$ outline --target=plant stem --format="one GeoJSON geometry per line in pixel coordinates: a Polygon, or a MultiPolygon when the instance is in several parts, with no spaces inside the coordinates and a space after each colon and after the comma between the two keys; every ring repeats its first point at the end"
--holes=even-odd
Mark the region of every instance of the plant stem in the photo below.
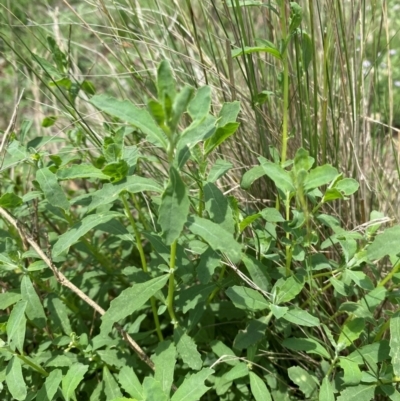
{"type": "Polygon", "coordinates": [[[176,240],[172,243],[171,247],[170,262],[170,273],[168,291],[168,309],[170,316],[171,320],[175,327],[178,326],[178,322],[174,311],[174,298],[175,282],[174,275],[176,258],[177,240],[176,240]]]}
{"type": "MultiPolygon", "coordinates": [[[[138,229],[135,221],[130,210],[129,205],[124,194],[121,194],[120,197],[124,205],[125,212],[129,220],[134,231],[136,240],[136,244],[140,257],[143,271],[146,273],[148,272],[147,263],[145,255],[141,241],[140,233],[138,229]]],[[[158,315],[157,310],[156,301],[153,295],[150,299],[151,306],[155,325],[157,334],[160,342],[164,339],[162,334],[158,315]]]]}
{"type": "MultiPolygon", "coordinates": [[[[286,277],[289,277],[291,274],[291,270],[292,250],[292,246],[290,245],[286,245],[286,268],[285,273],[286,271],[286,277]]],[[[289,221],[290,217],[290,202],[289,193],[287,193],[286,196],[285,208],[286,214],[286,221],[289,221]]],[[[290,239],[290,234],[291,233],[287,232],[286,237],[289,242],[290,239]]]]}

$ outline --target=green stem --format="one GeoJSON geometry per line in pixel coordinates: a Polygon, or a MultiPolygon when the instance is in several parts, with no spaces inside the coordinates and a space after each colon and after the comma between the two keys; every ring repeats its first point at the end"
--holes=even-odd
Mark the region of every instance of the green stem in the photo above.
{"type": "MultiPolygon", "coordinates": [[[[286,245],[286,277],[289,277],[291,274],[291,270],[292,250],[292,246],[290,245],[286,245]]],[[[289,221],[290,217],[290,206],[289,193],[287,193],[286,196],[285,208],[286,210],[286,221],[289,221]]],[[[288,231],[286,234],[286,238],[289,242],[290,240],[290,234],[288,231]]]]}
{"type": "Polygon", "coordinates": [[[148,222],[144,216],[139,204],[137,198],[134,193],[131,193],[131,198],[134,205],[137,211],[141,222],[146,231],[150,231],[151,229],[148,222]]]}
{"type": "Polygon", "coordinates": [[[400,267],[400,263],[397,263],[390,272],[390,273],[385,276],[385,278],[380,281],[377,285],[377,287],[381,287],[385,285],[386,283],[392,279],[395,274],[399,271],[400,267]]]}
{"type": "Polygon", "coordinates": [[[176,240],[172,243],[171,247],[170,262],[170,272],[168,292],[168,309],[170,317],[172,322],[175,327],[178,326],[178,322],[174,311],[174,301],[175,281],[174,274],[175,268],[176,256],[177,244],[177,240],[176,240]]]}
{"type": "Polygon", "coordinates": [[[220,290],[220,286],[219,285],[223,279],[224,276],[226,271],[226,267],[227,266],[223,265],[217,284],[217,286],[212,292],[209,297],[207,301],[207,305],[209,305],[220,290]]]}
{"type": "MultiPolygon", "coordinates": [[[[124,194],[121,194],[120,197],[124,205],[125,212],[127,216],[134,231],[136,240],[136,244],[140,257],[143,271],[147,273],[148,271],[147,263],[145,255],[141,241],[140,233],[137,227],[136,223],[130,210],[129,205],[124,194]]],[[[151,306],[155,325],[157,334],[160,342],[164,339],[162,334],[158,315],[157,310],[156,301],[153,295],[150,299],[151,306]]]]}

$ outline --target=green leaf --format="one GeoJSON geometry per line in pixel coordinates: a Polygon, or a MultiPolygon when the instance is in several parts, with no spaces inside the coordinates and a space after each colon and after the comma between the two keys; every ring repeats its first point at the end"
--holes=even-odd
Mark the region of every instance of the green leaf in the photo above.
{"type": "Polygon", "coordinates": [[[30,280],[29,276],[23,276],[21,283],[21,293],[22,299],[27,302],[25,313],[29,320],[33,322],[36,326],[40,328],[44,328],[46,323],[46,316],[42,305],[40,299],[35,290],[30,280]]]}
{"type": "Polygon", "coordinates": [[[172,118],[170,122],[171,131],[175,131],[177,125],[183,114],[186,110],[189,103],[192,98],[194,92],[193,88],[189,86],[185,86],[175,98],[172,108],[172,118]]]}
{"type": "Polygon", "coordinates": [[[248,271],[253,282],[261,289],[265,291],[268,291],[270,287],[270,278],[267,272],[267,267],[262,262],[250,255],[243,255],[243,261],[248,271]]]}
{"type": "Polygon", "coordinates": [[[304,182],[304,188],[306,192],[310,192],[310,191],[323,185],[327,184],[333,180],[338,174],[337,169],[327,163],[326,165],[316,167],[310,171],[304,182]]]}
{"type": "Polygon", "coordinates": [[[100,110],[120,119],[140,129],[147,137],[148,141],[167,150],[168,143],[167,139],[163,131],[155,122],[147,110],[138,108],[129,101],[127,100],[121,101],[105,95],[95,95],[90,100],[91,103],[100,110]]]}
{"type": "Polygon", "coordinates": [[[166,112],[167,116],[169,116],[171,111],[169,108],[170,106],[172,109],[172,103],[174,100],[176,93],[175,86],[175,82],[169,62],[167,60],[163,60],[159,65],[157,72],[157,85],[158,97],[159,101],[164,103],[164,109],[166,112]],[[166,97],[169,97],[169,102],[171,102],[171,106],[166,105],[166,97]]]}
{"type": "Polygon", "coordinates": [[[75,391],[78,386],[83,379],[86,372],[88,371],[89,367],[88,365],[84,365],[80,363],[76,363],[71,365],[67,373],[62,380],[62,391],[65,401],[69,401],[71,398],[75,400],[76,399],[75,395],[75,391]]]}
{"type": "Polygon", "coordinates": [[[290,2],[291,15],[289,29],[289,34],[293,34],[300,25],[302,20],[303,10],[301,6],[295,2],[290,2]]]}
{"type": "Polygon", "coordinates": [[[292,337],[283,340],[282,345],[283,346],[291,350],[298,351],[304,351],[309,354],[315,354],[329,360],[331,358],[329,353],[320,343],[313,339],[309,338],[302,338],[292,337]]]}
{"type": "Polygon", "coordinates": [[[330,382],[328,377],[324,377],[320,388],[319,397],[319,401],[335,401],[334,390],[333,384],[330,382]]]}
{"type": "Polygon", "coordinates": [[[45,382],[37,394],[36,400],[46,401],[52,401],[58,389],[62,379],[62,373],[60,369],[56,369],[52,371],[51,371],[45,382]]]}
{"type": "Polygon", "coordinates": [[[192,233],[201,237],[209,244],[212,249],[226,253],[232,260],[235,263],[239,261],[241,254],[241,245],[233,239],[233,235],[225,230],[217,224],[205,219],[195,216],[188,218],[188,228],[192,233]]]}
{"type": "Polygon", "coordinates": [[[217,159],[211,168],[209,172],[207,177],[207,181],[213,183],[220,178],[228,171],[233,167],[233,164],[223,159],[217,159]]]}
{"type": "Polygon", "coordinates": [[[185,379],[176,392],[172,395],[171,401],[197,401],[201,399],[202,395],[206,393],[209,387],[205,386],[204,382],[213,372],[213,370],[209,368],[205,368],[200,371],[185,378],[185,379]]]}
{"type": "Polygon", "coordinates": [[[376,384],[359,384],[361,385],[347,387],[342,391],[336,401],[352,401],[356,400],[369,401],[374,399],[376,384]]]}
{"type": "Polygon", "coordinates": [[[294,160],[294,171],[297,173],[303,170],[307,171],[311,168],[314,163],[315,159],[309,156],[309,152],[303,148],[299,148],[296,153],[294,160]]]}
{"type": "Polygon", "coordinates": [[[141,400],[143,397],[143,389],[138,378],[137,377],[134,371],[131,367],[125,366],[119,371],[118,380],[122,388],[132,397],[141,400]]]}
{"type": "Polygon", "coordinates": [[[262,317],[256,320],[250,320],[247,325],[245,330],[240,330],[236,336],[234,342],[234,348],[240,350],[249,348],[252,345],[256,344],[265,337],[265,332],[268,326],[268,321],[267,317],[262,317]]]}
{"type": "Polygon", "coordinates": [[[210,344],[211,348],[214,353],[219,358],[223,357],[223,362],[227,364],[227,365],[234,366],[238,364],[239,363],[239,359],[232,349],[230,348],[221,341],[219,340],[213,340],[210,344]]]}
{"type": "Polygon", "coordinates": [[[351,195],[357,191],[359,187],[359,183],[354,179],[350,178],[345,178],[339,181],[338,181],[334,188],[338,190],[342,193],[347,196],[351,195]]]}
{"type": "Polygon", "coordinates": [[[390,400],[395,401],[400,401],[400,394],[393,385],[382,385],[378,387],[388,396],[390,400]]]}
{"type": "Polygon", "coordinates": [[[158,221],[162,229],[162,233],[165,240],[166,245],[171,245],[180,235],[188,215],[190,204],[185,184],[181,178],[179,172],[174,167],[170,167],[170,180],[168,185],[162,196],[162,200],[160,208],[158,221]]]}
{"type": "Polygon", "coordinates": [[[216,268],[220,265],[221,261],[221,257],[214,251],[209,247],[201,256],[200,261],[196,269],[198,278],[202,284],[207,284],[210,280],[216,268]]]}
{"type": "Polygon", "coordinates": [[[55,326],[61,328],[65,334],[69,336],[73,332],[68,315],[69,310],[62,300],[55,295],[51,294],[48,297],[48,309],[55,326]]]}
{"type": "Polygon", "coordinates": [[[387,255],[396,255],[400,253],[400,241],[398,240],[400,237],[400,225],[396,225],[396,226],[385,229],[383,233],[377,235],[373,243],[368,246],[367,251],[368,256],[371,261],[383,259],[382,258],[387,255]]]}
{"type": "Polygon", "coordinates": [[[276,319],[280,319],[281,318],[286,314],[289,309],[288,307],[284,307],[278,306],[271,304],[271,311],[273,315],[274,315],[276,319]]]}
{"type": "Polygon", "coordinates": [[[21,299],[21,294],[16,292],[10,292],[0,293],[0,310],[4,310],[6,309],[17,302],[21,299]]]}
{"type": "Polygon", "coordinates": [[[20,206],[23,202],[23,200],[19,197],[13,193],[6,193],[0,197],[0,207],[7,208],[14,208],[20,206]]]}
{"type": "Polygon", "coordinates": [[[298,309],[300,308],[294,307],[296,308],[290,308],[288,312],[282,318],[294,324],[301,326],[311,327],[315,327],[320,325],[320,322],[318,318],[311,315],[311,314],[304,310],[298,309]]]}
{"type": "Polygon", "coordinates": [[[350,346],[354,341],[358,339],[361,334],[364,330],[365,324],[365,320],[362,318],[355,318],[346,322],[343,326],[338,341],[340,343],[346,344],[346,346],[350,346]]]}
{"type": "Polygon", "coordinates": [[[143,283],[135,284],[133,286],[122,291],[119,296],[111,301],[109,309],[106,312],[102,317],[101,332],[105,334],[110,332],[114,323],[130,315],[134,312],[139,309],[158,291],[163,288],[169,278],[169,274],[166,274],[143,283]]]}
{"type": "Polygon", "coordinates": [[[299,387],[300,391],[302,391],[306,398],[310,397],[316,392],[317,388],[317,384],[316,379],[311,376],[306,370],[298,366],[293,366],[288,369],[288,375],[291,380],[299,387]]]}
{"type": "Polygon", "coordinates": [[[389,357],[391,350],[389,346],[389,342],[387,340],[383,340],[359,348],[346,357],[348,359],[360,365],[363,364],[375,364],[389,359],[389,357]]]}
{"type": "Polygon", "coordinates": [[[242,362],[236,365],[216,380],[215,387],[218,396],[220,396],[227,392],[232,386],[232,381],[239,379],[248,375],[249,371],[248,365],[242,362]]]}
{"type": "Polygon", "coordinates": [[[395,376],[400,376],[400,315],[397,311],[390,319],[390,355],[392,359],[392,363],[393,369],[395,376]]]}
{"type": "Polygon", "coordinates": [[[288,191],[290,193],[295,191],[295,189],[290,173],[285,170],[279,165],[268,160],[262,157],[258,157],[260,163],[263,168],[265,173],[275,184],[277,188],[281,190],[285,195],[288,191]]]}
{"type": "Polygon", "coordinates": [[[154,378],[150,377],[145,377],[143,383],[144,400],[149,401],[168,401],[169,396],[168,398],[167,396],[163,391],[160,382],[156,381],[154,378]]]}
{"type": "Polygon", "coordinates": [[[200,120],[207,116],[209,112],[211,105],[211,90],[209,86],[204,86],[199,88],[196,93],[194,97],[190,102],[187,109],[189,114],[193,120],[200,120]]]}
{"type": "MultiPolygon", "coordinates": [[[[182,132],[179,140],[177,144],[177,153],[186,146],[191,149],[198,143],[205,140],[214,134],[216,130],[216,119],[213,115],[208,115],[201,120],[196,120],[188,127],[182,132]]],[[[182,161],[178,164],[182,165],[182,161]]]]}
{"type": "Polygon", "coordinates": [[[238,116],[240,109],[240,103],[239,101],[236,101],[232,102],[228,102],[224,103],[218,115],[218,127],[222,127],[226,126],[226,124],[233,122],[235,122],[238,116]]]}
{"type": "Polygon", "coordinates": [[[235,133],[240,125],[240,123],[236,122],[231,122],[223,126],[217,128],[215,132],[205,143],[204,149],[205,155],[209,155],[211,152],[235,133]]]}
{"type": "Polygon", "coordinates": [[[129,171],[129,167],[126,161],[125,160],[121,160],[117,162],[113,162],[109,163],[103,167],[102,171],[108,178],[110,182],[118,182],[124,179],[127,175],[129,171]]]}
{"type": "Polygon", "coordinates": [[[52,173],[49,168],[41,168],[36,173],[36,179],[40,186],[48,202],[53,206],[58,207],[62,209],[67,212],[69,212],[70,204],[67,198],[59,184],[56,175],[52,173]]]}
{"type": "Polygon", "coordinates": [[[233,58],[247,54],[256,53],[266,53],[270,54],[274,57],[279,60],[281,60],[281,55],[278,49],[274,46],[256,46],[252,47],[246,46],[243,49],[241,48],[236,49],[232,50],[232,58],[233,58]]]}
{"type": "Polygon", "coordinates": [[[92,229],[98,226],[107,222],[116,217],[120,217],[124,216],[120,213],[110,211],[112,212],[96,213],[98,214],[89,215],[85,217],[80,221],[72,226],[68,231],[63,234],[59,236],[58,241],[54,245],[52,250],[52,254],[53,258],[55,258],[74,244],[79,241],[79,239],[89,232],[92,229]]]}
{"type": "Polygon", "coordinates": [[[244,175],[242,177],[241,182],[240,184],[241,188],[246,190],[250,188],[254,181],[255,181],[266,174],[265,173],[263,166],[259,165],[261,166],[255,166],[250,169],[250,170],[246,171],[244,175]]]}
{"type": "Polygon", "coordinates": [[[151,359],[153,360],[155,367],[155,372],[154,379],[161,383],[161,388],[165,394],[169,395],[173,382],[175,363],[176,365],[176,355],[177,351],[174,344],[170,341],[166,341],[159,343],[151,359]]]}
{"type": "Polygon", "coordinates": [[[187,364],[191,369],[198,370],[202,368],[203,362],[201,356],[193,339],[189,335],[184,332],[182,328],[176,327],[174,331],[174,340],[176,345],[177,351],[183,362],[187,364]]]}
{"type": "Polygon", "coordinates": [[[106,399],[107,401],[111,401],[115,399],[116,398],[122,397],[122,394],[119,388],[118,384],[106,365],[103,368],[103,381],[105,385],[105,391],[106,399]]]}
{"type": "Polygon", "coordinates": [[[53,126],[57,120],[57,116],[48,116],[43,119],[42,122],[41,126],[45,128],[47,128],[53,126]]]}
{"type": "Polygon", "coordinates": [[[361,382],[361,379],[362,375],[357,363],[346,358],[342,357],[340,357],[339,361],[339,365],[340,365],[344,372],[343,381],[346,386],[357,385],[361,382]]]}
{"type": "Polygon", "coordinates": [[[273,223],[280,222],[284,222],[285,220],[282,216],[280,212],[275,208],[264,208],[264,209],[260,211],[261,216],[267,221],[273,223]]]}
{"type": "Polygon", "coordinates": [[[359,271],[355,271],[347,269],[346,271],[347,277],[348,277],[359,287],[369,291],[373,290],[375,287],[371,279],[363,272],[359,271]]]}
{"type": "Polygon", "coordinates": [[[272,399],[269,391],[266,385],[262,379],[257,375],[254,373],[250,371],[249,373],[250,381],[250,386],[251,392],[255,400],[256,401],[272,401],[272,399]]]}
{"type": "Polygon", "coordinates": [[[14,400],[22,401],[26,399],[27,393],[27,389],[22,372],[21,361],[14,355],[10,362],[7,363],[5,380],[7,385],[8,390],[14,400]]]}
{"type": "Polygon", "coordinates": [[[234,286],[226,289],[226,294],[231,300],[237,308],[242,309],[253,311],[258,311],[265,310],[270,308],[270,303],[258,292],[252,289],[242,286],[234,286]]]}
{"type": "Polygon", "coordinates": [[[108,179],[108,175],[104,174],[101,170],[95,167],[91,164],[81,164],[77,165],[72,165],[72,166],[59,169],[56,174],[59,180],[67,180],[87,178],[108,179]]]}
{"type": "Polygon", "coordinates": [[[313,57],[313,51],[314,47],[313,42],[309,34],[303,31],[301,33],[301,45],[302,51],[303,71],[307,71],[313,57]]]}
{"type": "Polygon", "coordinates": [[[7,332],[7,340],[11,350],[18,349],[23,354],[23,345],[25,337],[26,327],[26,323],[25,310],[27,306],[27,300],[19,300],[14,306],[9,316],[6,328],[7,332]]]}
{"type": "Polygon", "coordinates": [[[274,304],[278,305],[293,300],[302,290],[305,284],[301,282],[295,277],[290,277],[286,280],[281,278],[276,282],[272,290],[272,292],[274,299],[274,304]]]}
{"type": "Polygon", "coordinates": [[[235,227],[235,223],[232,215],[232,211],[230,207],[227,199],[219,189],[214,184],[209,182],[210,183],[205,184],[203,188],[205,207],[212,221],[220,226],[227,231],[233,234],[235,227]]]}

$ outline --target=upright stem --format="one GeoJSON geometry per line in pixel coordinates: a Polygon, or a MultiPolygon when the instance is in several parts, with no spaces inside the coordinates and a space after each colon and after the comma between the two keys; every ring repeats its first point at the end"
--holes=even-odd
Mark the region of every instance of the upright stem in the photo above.
{"type": "Polygon", "coordinates": [[[168,309],[170,316],[171,320],[175,327],[179,324],[178,323],[174,310],[174,299],[175,281],[174,276],[176,257],[177,244],[177,240],[176,240],[172,243],[171,247],[170,260],[170,274],[169,278],[168,299],[168,309]]]}

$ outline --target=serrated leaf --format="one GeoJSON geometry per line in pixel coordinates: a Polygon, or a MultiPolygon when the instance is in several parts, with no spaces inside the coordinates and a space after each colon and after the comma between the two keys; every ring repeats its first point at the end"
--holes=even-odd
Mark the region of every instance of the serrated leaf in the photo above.
{"type": "Polygon", "coordinates": [[[265,172],[263,166],[259,165],[261,166],[255,166],[250,169],[250,170],[246,171],[242,177],[240,185],[242,189],[249,189],[253,182],[265,175],[265,172]]]}
{"type": "Polygon", "coordinates": [[[350,386],[346,388],[342,391],[336,401],[352,401],[356,400],[369,401],[374,399],[376,384],[370,385],[361,384],[356,386],[350,386]]]}
{"type": "Polygon", "coordinates": [[[160,205],[158,222],[162,228],[162,232],[166,245],[171,245],[180,235],[188,215],[190,204],[185,184],[181,178],[179,172],[174,167],[170,167],[170,180],[168,185],[162,196],[161,207],[160,205]]]}
{"type": "Polygon", "coordinates": [[[357,363],[346,358],[342,357],[339,360],[339,364],[343,370],[344,372],[343,381],[346,386],[357,385],[361,382],[361,379],[362,375],[357,363]]]}
{"type": "Polygon", "coordinates": [[[62,379],[62,373],[60,369],[56,369],[52,371],[51,371],[48,377],[46,378],[45,382],[37,394],[36,400],[46,401],[52,401],[54,396],[56,393],[58,389],[62,379]]]}
{"type": "Polygon", "coordinates": [[[173,381],[175,364],[176,364],[176,355],[177,351],[174,344],[170,341],[166,341],[159,343],[151,359],[153,360],[155,367],[155,372],[154,379],[161,383],[161,388],[165,394],[169,395],[173,381]]]}
{"type": "Polygon", "coordinates": [[[396,376],[400,376],[400,313],[395,313],[390,319],[390,355],[392,359],[392,364],[394,373],[396,376]]]}
{"type": "Polygon", "coordinates": [[[73,165],[69,167],[58,169],[56,175],[59,180],[67,180],[87,178],[93,178],[100,179],[104,180],[109,178],[109,176],[105,174],[99,169],[95,167],[91,164],[80,164],[78,165],[73,165]]]}
{"type": "Polygon", "coordinates": [[[328,377],[324,377],[324,378],[321,385],[319,395],[319,401],[335,401],[334,390],[333,384],[330,382],[328,377]]]}
{"type": "Polygon", "coordinates": [[[71,365],[67,373],[62,380],[62,391],[65,401],[69,401],[71,398],[75,400],[75,391],[78,386],[83,379],[86,372],[88,371],[89,367],[88,365],[84,365],[80,363],[76,363],[71,365]]]}
{"type": "Polygon", "coordinates": [[[290,308],[287,313],[282,318],[294,324],[301,326],[311,327],[315,327],[320,325],[320,322],[318,318],[313,316],[308,312],[304,310],[294,307],[296,308],[290,308]]]}
{"type": "Polygon", "coordinates": [[[233,164],[225,160],[221,159],[217,159],[211,168],[209,172],[207,177],[207,181],[213,183],[221,177],[228,171],[233,167],[233,164]]]}
{"type": "Polygon", "coordinates": [[[119,398],[123,396],[119,388],[118,384],[106,365],[103,368],[103,379],[105,387],[105,391],[106,399],[107,401],[111,401],[115,399],[115,398],[119,398]]]}
{"type": "Polygon", "coordinates": [[[105,95],[95,95],[89,100],[93,105],[104,112],[120,119],[140,129],[147,137],[148,141],[167,150],[168,142],[166,136],[160,127],[155,122],[147,110],[138,108],[129,101],[127,100],[121,101],[105,95]]]}
{"type": "Polygon", "coordinates": [[[22,299],[27,302],[25,313],[29,320],[33,322],[36,326],[40,328],[44,328],[46,323],[46,316],[42,305],[40,299],[35,290],[30,280],[29,276],[25,275],[22,279],[21,284],[21,293],[22,299]]]}
{"type": "Polygon", "coordinates": [[[231,300],[237,308],[253,311],[258,311],[265,310],[270,308],[270,303],[258,292],[250,288],[242,286],[234,286],[226,289],[226,294],[231,300]]]}
{"type": "Polygon", "coordinates": [[[7,330],[7,341],[12,351],[16,349],[23,353],[23,345],[25,337],[26,327],[26,323],[25,310],[27,306],[27,300],[19,300],[14,306],[12,310],[8,319],[6,330],[7,330]]]}
{"type": "Polygon", "coordinates": [[[58,207],[62,209],[67,212],[69,212],[70,204],[67,198],[59,184],[56,175],[48,168],[41,168],[36,173],[36,179],[48,202],[53,206],[58,207]]]}
{"type": "Polygon", "coordinates": [[[310,397],[316,392],[317,388],[317,383],[315,379],[304,369],[298,366],[293,366],[288,369],[288,375],[291,380],[299,387],[300,391],[302,391],[306,398],[310,397]]]}
{"type": "Polygon", "coordinates": [[[264,170],[265,174],[274,182],[277,188],[278,188],[286,194],[288,192],[290,193],[295,191],[295,189],[290,173],[282,168],[281,166],[266,159],[262,157],[259,157],[260,164],[264,170]]]}
{"type": "Polygon", "coordinates": [[[304,351],[309,354],[315,354],[320,356],[329,360],[330,358],[330,354],[320,343],[313,339],[309,338],[302,338],[292,337],[283,340],[282,345],[287,348],[291,350],[298,351],[304,351]]]}
{"type": "Polygon", "coordinates": [[[250,386],[251,392],[255,400],[256,401],[272,401],[272,399],[269,391],[266,385],[262,379],[259,376],[252,372],[249,372],[250,382],[250,386]]]}
{"type": "Polygon", "coordinates": [[[143,283],[135,284],[131,287],[126,289],[116,298],[111,301],[110,307],[102,317],[101,330],[102,334],[110,332],[114,323],[130,315],[134,312],[139,309],[158,291],[164,287],[169,277],[168,274],[153,279],[143,283]]]}
{"type": "Polygon", "coordinates": [[[141,384],[134,371],[131,367],[125,366],[119,371],[118,380],[122,388],[132,397],[141,400],[143,397],[143,389],[141,384]]]}
{"type": "Polygon", "coordinates": [[[201,356],[193,339],[181,328],[177,327],[174,332],[174,343],[175,341],[177,351],[183,362],[187,364],[191,369],[198,370],[202,368],[203,362],[201,356]]]}
{"type": "Polygon", "coordinates": [[[169,396],[168,398],[167,396],[163,391],[160,383],[153,378],[151,377],[145,377],[143,382],[143,386],[144,400],[149,401],[168,401],[169,396]]]}
{"type": "Polygon", "coordinates": [[[367,255],[371,261],[383,259],[382,258],[387,255],[396,255],[400,253],[400,243],[398,239],[400,236],[400,225],[396,225],[396,226],[385,229],[383,233],[377,235],[373,243],[368,246],[367,251],[367,255]]]}
{"type": "Polygon", "coordinates": [[[323,185],[325,185],[332,181],[338,174],[337,169],[327,163],[326,165],[316,167],[310,171],[306,178],[304,182],[304,189],[308,192],[323,185]]]}
{"type": "Polygon", "coordinates": [[[17,357],[14,355],[10,362],[7,363],[5,380],[7,385],[8,390],[13,398],[15,400],[22,401],[26,399],[27,393],[27,388],[23,377],[21,363],[17,357]]]}
{"type": "Polygon", "coordinates": [[[63,234],[59,236],[58,241],[54,245],[52,251],[52,256],[56,257],[66,250],[71,246],[77,242],[78,242],[80,238],[86,234],[92,229],[96,227],[109,221],[114,218],[123,216],[123,214],[116,212],[106,212],[89,215],[85,217],[80,221],[72,226],[68,231],[63,234]]]}
{"type": "Polygon", "coordinates": [[[178,389],[174,394],[171,399],[171,401],[197,401],[201,399],[202,395],[206,393],[209,387],[205,386],[204,382],[214,371],[209,368],[205,368],[200,371],[185,378],[185,379],[178,389]]]}
{"type": "Polygon", "coordinates": [[[192,233],[201,237],[209,244],[211,248],[226,253],[231,258],[234,263],[239,261],[241,252],[241,245],[234,239],[232,234],[228,232],[218,225],[208,220],[195,216],[188,218],[188,228],[192,233]]]}

